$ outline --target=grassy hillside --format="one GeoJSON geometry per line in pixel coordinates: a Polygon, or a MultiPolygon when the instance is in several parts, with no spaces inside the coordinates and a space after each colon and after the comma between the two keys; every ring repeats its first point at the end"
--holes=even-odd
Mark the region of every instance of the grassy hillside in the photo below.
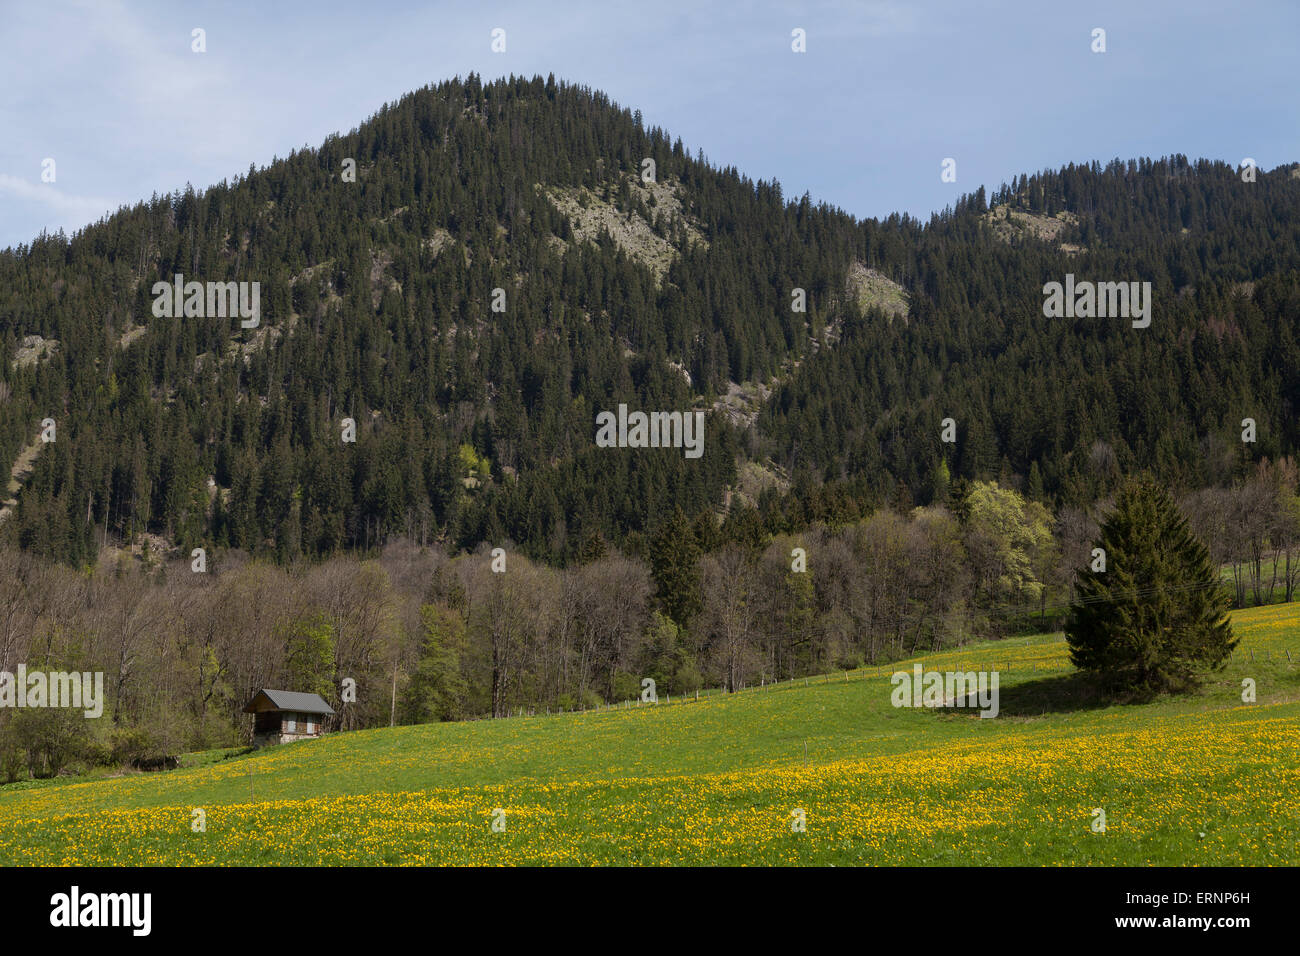
{"type": "Polygon", "coordinates": [[[1074,678],[1059,634],[992,643],[919,658],[927,669],[998,669],[1002,678],[1001,715],[990,721],[973,712],[896,709],[890,703],[890,668],[700,700],[571,715],[384,729],[340,735],[167,773],[0,789],[0,864],[496,864],[751,863],[870,864],[1297,864],[1300,854],[1300,603],[1237,612],[1233,624],[1243,643],[1229,667],[1195,696],[1146,704],[1106,705],[1089,697],[1074,678]],[[1242,678],[1257,680],[1258,702],[1241,703],[1242,678]],[[1107,832],[1091,832],[1093,808],[1106,810],[1107,832]],[[190,829],[193,809],[206,811],[206,833],[190,829]],[[806,812],[806,833],[791,832],[793,810],[806,812]],[[504,833],[489,826],[496,808],[506,811],[504,833]]]}

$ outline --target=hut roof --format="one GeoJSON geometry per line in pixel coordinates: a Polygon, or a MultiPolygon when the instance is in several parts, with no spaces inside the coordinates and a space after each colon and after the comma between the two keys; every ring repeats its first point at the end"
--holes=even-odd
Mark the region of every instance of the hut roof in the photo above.
{"type": "Polygon", "coordinates": [[[281,690],[261,689],[243,710],[244,714],[270,710],[291,711],[312,714],[334,714],[333,709],[317,694],[281,690]],[[262,698],[272,706],[257,706],[262,698]]]}

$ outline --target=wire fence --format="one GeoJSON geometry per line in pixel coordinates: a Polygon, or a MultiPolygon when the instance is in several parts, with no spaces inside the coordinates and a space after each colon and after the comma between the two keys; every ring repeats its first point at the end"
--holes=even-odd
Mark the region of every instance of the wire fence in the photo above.
{"type": "MultiPolygon", "coordinates": [[[[653,707],[683,706],[732,696],[859,681],[887,679],[900,672],[909,673],[919,659],[911,657],[887,663],[769,681],[761,677],[758,684],[742,684],[731,691],[724,687],[704,688],[677,694],[655,695],[649,699],[640,697],[605,703],[595,707],[567,709],[544,707],[513,707],[511,713],[500,717],[486,715],[474,719],[514,719],[604,712],[653,707]]],[[[940,650],[925,657],[928,662],[948,665],[956,672],[968,673],[981,671],[1014,674],[1061,671],[1062,660],[1017,659],[1008,656],[1000,660],[961,660],[954,662],[942,659],[951,651],[940,650]]],[[[1262,648],[1258,657],[1255,648],[1239,645],[1230,655],[1229,661],[1278,664],[1290,667],[1299,662],[1287,648],[1275,656],[1272,648],[1262,648]]],[[[1063,636],[1054,641],[1020,645],[1027,648],[1063,643],[1063,636]]]]}

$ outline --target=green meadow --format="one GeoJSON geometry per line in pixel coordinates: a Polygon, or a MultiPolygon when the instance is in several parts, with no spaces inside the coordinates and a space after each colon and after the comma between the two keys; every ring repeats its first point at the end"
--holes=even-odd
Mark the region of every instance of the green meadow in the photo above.
{"type": "Polygon", "coordinates": [[[1234,612],[1234,631],[1242,641],[1230,664],[1194,695],[1123,704],[1100,698],[1074,673],[1061,634],[982,643],[873,668],[724,694],[581,713],[361,731],[263,750],[192,755],[181,769],[92,779],[65,778],[0,787],[0,863],[7,865],[727,864],[952,865],[991,864],[1275,865],[1300,863],[1300,603],[1234,612]],[[1000,714],[983,720],[974,709],[895,708],[889,674],[919,662],[928,670],[996,670],[1000,677],[1000,714]],[[1256,701],[1242,702],[1245,678],[1256,681],[1256,701]]]}

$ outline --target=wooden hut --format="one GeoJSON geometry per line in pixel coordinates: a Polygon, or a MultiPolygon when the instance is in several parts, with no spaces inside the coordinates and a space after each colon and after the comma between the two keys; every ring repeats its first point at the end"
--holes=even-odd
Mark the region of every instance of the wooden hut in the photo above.
{"type": "Polygon", "coordinates": [[[335,713],[329,705],[317,694],[279,690],[261,689],[242,711],[254,715],[253,745],[257,747],[319,737],[323,734],[322,719],[335,713]]]}

